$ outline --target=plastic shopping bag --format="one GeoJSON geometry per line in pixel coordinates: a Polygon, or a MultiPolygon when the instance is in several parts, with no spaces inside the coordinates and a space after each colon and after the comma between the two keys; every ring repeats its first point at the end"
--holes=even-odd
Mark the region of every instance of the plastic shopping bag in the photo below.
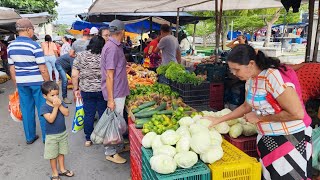
{"type": "Polygon", "coordinates": [[[77,97],[76,102],[76,107],[74,119],[72,125],[72,132],[75,133],[83,129],[84,127],[84,114],[85,116],[83,106],[82,99],[81,97],[77,97]]]}
{"type": "Polygon", "coordinates": [[[320,127],[316,127],[318,128],[313,129],[312,134],[312,148],[313,146],[312,155],[312,167],[315,169],[320,170],[319,156],[320,150],[320,127]]]}
{"type": "Polygon", "coordinates": [[[11,118],[15,121],[17,122],[21,122],[22,120],[22,113],[20,107],[19,96],[18,91],[15,91],[13,94],[9,95],[9,104],[8,108],[10,113],[11,118]]]}
{"type": "Polygon", "coordinates": [[[111,111],[108,107],[100,118],[98,122],[94,128],[94,129],[90,137],[91,141],[95,144],[102,144],[104,140],[108,125],[111,121],[109,118],[111,117],[110,115],[111,111]]]}
{"type": "Polygon", "coordinates": [[[123,137],[122,135],[126,132],[127,128],[126,122],[125,122],[124,118],[117,113],[113,111],[112,111],[109,118],[110,122],[107,126],[106,131],[105,137],[103,143],[105,145],[114,145],[121,144],[123,141],[123,137]]]}

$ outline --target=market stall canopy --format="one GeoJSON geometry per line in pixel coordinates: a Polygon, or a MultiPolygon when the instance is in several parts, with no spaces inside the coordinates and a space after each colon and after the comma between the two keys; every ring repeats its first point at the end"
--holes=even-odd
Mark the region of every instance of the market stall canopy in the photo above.
{"type": "Polygon", "coordinates": [[[5,24],[15,23],[17,20],[21,18],[21,16],[16,12],[12,8],[0,7],[0,25],[5,24]]]}
{"type": "Polygon", "coordinates": [[[42,13],[26,14],[21,14],[21,17],[25,18],[29,18],[31,20],[32,24],[36,25],[41,24],[49,22],[48,21],[51,17],[51,15],[47,12],[42,12],[42,13]]]}
{"type": "MultiPolygon", "coordinates": [[[[215,5],[214,0],[96,0],[89,9],[89,13],[102,13],[106,12],[110,13],[115,12],[134,13],[149,12],[176,12],[178,7],[182,11],[188,12],[195,11],[204,11],[208,10],[212,11],[215,9],[215,5]]],[[[283,7],[282,3],[278,0],[223,0],[223,10],[230,10],[253,9],[270,8],[279,7],[283,7]]]]}
{"type": "MultiPolygon", "coordinates": [[[[125,28],[127,32],[130,32],[140,34],[144,33],[149,32],[150,28],[150,21],[146,19],[142,19],[139,21],[125,21],[125,28]]],[[[100,28],[104,26],[107,27],[109,26],[108,23],[93,23],[85,21],[77,21],[73,23],[72,28],[72,29],[77,30],[82,30],[86,28],[90,28],[95,27],[100,28]]],[[[153,22],[152,25],[152,29],[155,30],[160,30],[160,23],[157,23],[153,22]]]]}
{"type": "MultiPolygon", "coordinates": [[[[176,23],[176,19],[177,13],[175,12],[170,12],[150,13],[151,12],[145,13],[120,13],[114,12],[110,13],[101,12],[97,13],[88,13],[90,14],[84,13],[76,15],[80,18],[80,19],[91,22],[110,22],[115,19],[118,19],[123,21],[134,20],[143,18],[154,17],[159,19],[160,18],[169,22],[170,23],[176,23]]],[[[183,25],[192,23],[196,23],[200,20],[205,20],[211,18],[209,17],[203,17],[193,16],[193,15],[186,12],[182,12],[179,14],[180,18],[180,24],[183,25]]]]}

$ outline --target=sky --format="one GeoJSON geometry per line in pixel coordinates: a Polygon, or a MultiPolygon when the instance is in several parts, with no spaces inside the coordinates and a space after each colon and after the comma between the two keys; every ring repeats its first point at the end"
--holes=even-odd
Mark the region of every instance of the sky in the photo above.
{"type": "Polygon", "coordinates": [[[86,12],[92,3],[92,0],[57,0],[59,4],[57,8],[56,9],[58,13],[58,18],[56,21],[57,24],[66,24],[71,25],[77,18],[74,16],[77,14],[86,12]]]}

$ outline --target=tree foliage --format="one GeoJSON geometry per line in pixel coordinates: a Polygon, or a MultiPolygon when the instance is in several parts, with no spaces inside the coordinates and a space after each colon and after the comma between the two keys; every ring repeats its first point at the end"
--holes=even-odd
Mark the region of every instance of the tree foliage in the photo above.
{"type": "Polygon", "coordinates": [[[51,15],[52,15],[51,21],[56,19],[57,17],[57,12],[55,9],[56,6],[58,6],[58,4],[57,0],[1,0],[0,2],[0,6],[4,7],[13,8],[22,14],[30,13],[34,13],[47,12],[51,15]]]}
{"type": "Polygon", "coordinates": [[[57,35],[62,36],[66,35],[67,33],[67,31],[65,30],[69,29],[69,26],[66,24],[59,24],[58,26],[57,24],[56,31],[57,35]]]}

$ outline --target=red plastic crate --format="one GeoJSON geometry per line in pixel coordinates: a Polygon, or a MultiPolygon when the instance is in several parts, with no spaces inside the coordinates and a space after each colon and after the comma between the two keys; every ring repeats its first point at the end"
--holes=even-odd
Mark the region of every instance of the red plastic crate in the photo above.
{"type": "Polygon", "coordinates": [[[252,157],[258,157],[257,150],[257,143],[256,145],[257,136],[248,136],[250,137],[242,136],[241,134],[241,136],[237,138],[232,138],[227,134],[225,135],[224,136],[225,140],[226,140],[241,150],[247,154],[252,157]]]}
{"type": "Polygon", "coordinates": [[[209,104],[210,108],[217,110],[222,110],[224,108],[224,104],[223,100],[219,100],[221,101],[210,101],[209,104]]]}
{"type": "Polygon", "coordinates": [[[223,95],[224,89],[224,84],[222,83],[211,83],[210,86],[210,94],[220,94],[222,93],[223,95]]]}
{"type": "Polygon", "coordinates": [[[142,170],[141,166],[139,166],[135,159],[134,160],[133,156],[130,155],[130,159],[131,173],[131,180],[142,180],[142,170]]]}
{"type": "Polygon", "coordinates": [[[129,115],[128,118],[128,125],[130,125],[134,123],[132,120],[132,119],[129,115]]]}
{"type": "Polygon", "coordinates": [[[143,135],[140,129],[137,129],[135,128],[135,124],[131,124],[130,126],[129,124],[129,132],[130,150],[130,156],[132,156],[135,161],[136,161],[137,165],[141,170],[142,164],[142,156],[141,152],[142,142],[143,135]]]}

